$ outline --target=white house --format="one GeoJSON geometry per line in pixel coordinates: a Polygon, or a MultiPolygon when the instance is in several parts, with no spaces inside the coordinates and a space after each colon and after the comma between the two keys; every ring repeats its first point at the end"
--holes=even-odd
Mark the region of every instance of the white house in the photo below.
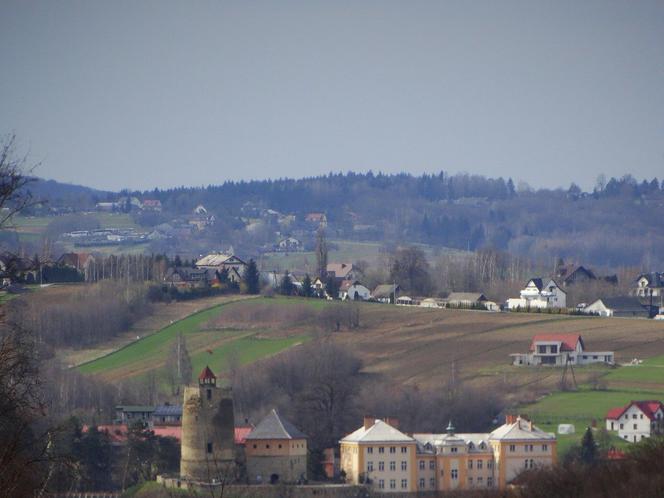
{"type": "Polygon", "coordinates": [[[511,298],[507,300],[507,306],[510,310],[519,308],[524,309],[537,308],[541,309],[554,308],[566,308],[566,292],[552,279],[544,280],[540,278],[534,278],[529,280],[525,288],[521,290],[519,298],[511,298]]]}
{"type": "Polygon", "coordinates": [[[292,237],[288,237],[279,241],[277,245],[277,250],[283,252],[290,251],[288,252],[296,251],[300,251],[303,246],[300,240],[296,238],[292,237]]]}
{"type": "Polygon", "coordinates": [[[340,286],[339,291],[339,299],[344,300],[360,300],[365,301],[370,299],[371,295],[371,291],[357,280],[344,280],[340,286]]]}
{"type": "Polygon", "coordinates": [[[664,272],[654,272],[640,275],[639,276],[636,281],[636,288],[634,292],[638,297],[648,297],[652,294],[653,297],[658,297],[664,295],[664,272]]]}
{"type": "Polygon", "coordinates": [[[203,269],[208,269],[218,271],[225,269],[229,270],[229,279],[233,281],[239,281],[244,274],[244,271],[247,265],[246,263],[236,256],[220,253],[211,253],[199,259],[195,264],[196,268],[203,269]]]}
{"type": "Polygon", "coordinates": [[[576,365],[581,365],[593,363],[599,363],[614,364],[614,352],[587,352],[582,338],[579,334],[540,334],[533,337],[530,348],[528,353],[518,353],[509,355],[513,358],[512,364],[518,366],[534,366],[539,365],[564,366],[569,358],[569,363],[576,365]]]}
{"type": "Polygon", "coordinates": [[[620,438],[630,442],[637,442],[641,440],[663,432],[664,426],[664,403],[654,400],[648,400],[644,401],[632,401],[624,407],[620,407],[609,410],[606,419],[606,430],[617,433],[620,438]]]}
{"type": "Polygon", "coordinates": [[[606,317],[636,317],[649,318],[650,314],[649,308],[642,305],[640,301],[635,297],[629,296],[618,296],[598,299],[581,310],[583,313],[596,315],[606,317]]]}

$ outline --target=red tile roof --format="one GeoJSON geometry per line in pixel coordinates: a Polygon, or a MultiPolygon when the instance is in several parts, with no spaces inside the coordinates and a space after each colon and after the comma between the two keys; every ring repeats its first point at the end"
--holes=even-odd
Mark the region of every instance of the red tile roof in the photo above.
{"type": "Polygon", "coordinates": [[[664,412],[664,405],[662,402],[655,400],[646,400],[642,401],[631,401],[626,406],[610,409],[606,418],[612,420],[617,420],[632,406],[637,406],[643,414],[651,420],[655,420],[655,413],[660,409],[664,412]]]}
{"type": "Polygon", "coordinates": [[[561,342],[561,351],[574,351],[578,342],[580,341],[582,349],[584,349],[584,344],[580,334],[538,334],[533,337],[530,349],[531,351],[535,351],[536,347],[535,346],[536,342],[561,342]]]}
{"type": "Polygon", "coordinates": [[[214,379],[216,380],[216,377],[209,367],[210,366],[206,366],[201,372],[199,376],[199,380],[214,379]]]}
{"type": "MultiPolygon", "coordinates": [[[[126,442],[127,436],[127,426],[123,424],[109,424],[96,426],[100,432],[107,432],[110,438],[112,443],[122,443],[126,442]]],[[[172,437],[181,442],[182,430],[182,426],[155,426],[151,429],[157,437],[172,437]]],[[[252,427],[239,426],[234,428],[234,442],[238,445],[244,445],[247,435],[251,432],[252,427]]],[[[88,426],[83,426],[83,432],[88,432],[88,426]]]]}

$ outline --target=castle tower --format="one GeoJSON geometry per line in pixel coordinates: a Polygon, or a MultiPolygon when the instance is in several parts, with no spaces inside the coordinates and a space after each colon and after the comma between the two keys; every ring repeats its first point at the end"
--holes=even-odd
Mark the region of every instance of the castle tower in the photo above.
{"type": "Polygon", "coordinates": [[[205,482],[232,480],[235,476],[234,417],[233,401],[230,388],[221,388],[216,385],[216,377],[207,365],[198,377],[198,386],[185,386],[183,403],[180,477],[205,482]]]}

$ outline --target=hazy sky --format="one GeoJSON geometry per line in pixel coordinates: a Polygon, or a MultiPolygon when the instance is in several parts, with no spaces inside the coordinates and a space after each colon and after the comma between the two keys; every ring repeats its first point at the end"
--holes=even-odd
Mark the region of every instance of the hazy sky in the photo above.
{"type": "Polygon", "coordinates": [[[23,151],[42,164],[38,176],[110,189],[214,184],[229,179],[307,176],[342,170],[400,172],[461,171],[522,179],[536,186],[567,186],[573,180],[589,188],[599,173],[664,178],[664,0],[481,1],[271,1],[59,1],[0,0],[0,134],[16,131],[23,151]]]}

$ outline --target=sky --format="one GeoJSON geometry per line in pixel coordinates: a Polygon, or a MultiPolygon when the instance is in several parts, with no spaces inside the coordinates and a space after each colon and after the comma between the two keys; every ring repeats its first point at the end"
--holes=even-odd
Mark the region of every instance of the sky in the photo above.
{"type": "Polygon", "coordinates": [[[536,187],[593,186],[598,175],[664,178],[664,0],[500,1],[335,0],[279,1],[72,1],[0,0],[0,134],[16,133],[19,153],[26,153],[38,176],[105,189],[146,189],[217,184],[230,180],[312,176],[337,171],[430,172],[468,173],[515,178],[536,187]]]}

